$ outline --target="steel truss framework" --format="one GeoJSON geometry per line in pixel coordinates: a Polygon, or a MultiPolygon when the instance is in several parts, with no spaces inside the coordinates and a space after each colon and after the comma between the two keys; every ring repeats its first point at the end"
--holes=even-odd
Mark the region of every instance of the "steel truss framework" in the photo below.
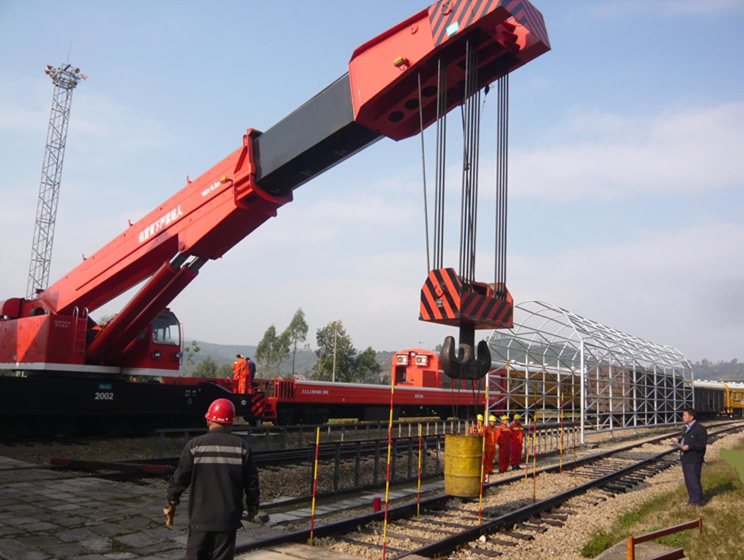
{"type": "Polygon", "coordinates": [[[512,332],[494,331],[488,340],[494,369],[502,372],[489,374],[489,392],[496,397],[490,400],[495,408],[511,414],[516,412],[541,421],[553,419],[578,424],[582,444],[586,433],[661,426],[679,423],[684,408],[693,406],[692,369],[689,361],[675,348],[650,342],[611,328],[551,304],[537,301],[529,301],[515,306],[515,323],[512,332]]]}
{"type": "Polygon", "coordinates": [[[79,68],[73,68],[69,63],[55,68],[48,65],[45,73],[50,76],[54,84],[53,98],[44,157],[32,246],[32,252],[27,287],[27,299],[33,299],[38,292],[48,288],[54,233],[59,194],[73,91],[81,79],[88,79],[85,75],[81,74],[79,68]]]}

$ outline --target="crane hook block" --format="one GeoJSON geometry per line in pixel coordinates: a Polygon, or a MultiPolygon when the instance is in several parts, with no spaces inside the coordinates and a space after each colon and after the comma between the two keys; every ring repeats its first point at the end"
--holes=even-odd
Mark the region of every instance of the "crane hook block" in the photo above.
{"type": "Polygon", "coordinates": [[[489,329],[512,328],[513,299],[505,286],[475,282],[466,282],[451,268],[433,269],[429,274],[421,290],[420,309],[420,320],[453,326],[472,324],[478,329],[489,329]]]}
{"type": "Polygon", "coordinates": [[[482,340],[478,343],[477,350],[477,358],[474,354],[474,349],[472,343],[461,343],[457,355],[455,355],[455,342],[454,337],[450,336],[445,338],[444,343],[440,352],[440,367],[447,376],[454,379],[478,380],[483,378],[488,372],[491,366],[491,355],[486,341],[482,340]]]}

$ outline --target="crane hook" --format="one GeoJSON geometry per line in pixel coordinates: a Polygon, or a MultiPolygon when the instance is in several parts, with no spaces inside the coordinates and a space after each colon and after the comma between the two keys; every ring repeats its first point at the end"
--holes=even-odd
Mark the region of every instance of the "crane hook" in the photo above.
{"type": "Polygon", "coordinates": [[[440,354],[440,367],[447,376],[454,379],[478,380],[484,378],[491,367],[491,355],[486,341],[482,340],[477,344],[477,357],[474,349],[475,325],[460,325],[460,343],[457,355],[455,353],[455,337],[449,336],[445,338],[440,354]]]}

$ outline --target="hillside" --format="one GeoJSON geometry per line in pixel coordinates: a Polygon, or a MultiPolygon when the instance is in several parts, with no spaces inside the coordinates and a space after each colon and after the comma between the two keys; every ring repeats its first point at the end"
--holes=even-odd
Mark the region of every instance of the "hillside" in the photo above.
{"type": "MultiPolygon", "coordinates": [[[[737,360],[713,362],[703,358],[702,362],[691,363],[695,379],[706,380],[721,380],[744,381],[744,363],[737,360]]],[[[226,345],[197,341],[200,351],[194,355],[194,365],[203,361],[209,356],[216,362],[217,366],[231,365],[237,353],[253,357],[256,349],[256,345],[226,345]]],[[[313,366],[318,362],[314,351],[307,347],[297,350],[295,368],[297,375],[310,378],[313,366]]],[[[382,375],[388,375],[394,351],[377,351],[376,360],[383,367],[382,375]]],[[[291,358],[281,364],[281,376],[289,376],[291,373],[291,358]]],[[[191,345],[192,341],[188,341],[187,348],[191,345]]],[[[258,376],[262,375],[259,369],[258,376]]]]}
{"type": "Polygon", "coordinates": [[[719,380],[744,381],[744,363],[740,362],[736,359],[729,361],[712,362],[704,358],[701,362],[696,362],[691,365],[696,379],[705,380],[719,380]]]}
{"type": "MultiPolygon", "coordinates": [[[[248,357],[254,357],[256,345],[225,345],[199,341],[188,340],[186,346],[187,350],[194,341],[201,350],[193,355],[193,364],[197,365],[209,357],[216,362],[218,367],[226,365],[230,366],[234,361],[237,354],[241,354],[248,357]]],[[[318,362],[315,352],[308,347],[303,349],[298,348],[295,360],[295,371],[297,375],[310,378],[313,366],[318,362]]],[[[382,367],[382,376],[388,376],[394,351],[378,351],[376,355],[376,360],[382,367]]],[[[292,368],[292,362],[291,357],[281,364],[281,376],[290,376],[292,368]]],[[[188,375],[188,369],[184,364],[183,372],[188,375]]],[[[260,367],[256,375],[261,376],[260,367]]]]}

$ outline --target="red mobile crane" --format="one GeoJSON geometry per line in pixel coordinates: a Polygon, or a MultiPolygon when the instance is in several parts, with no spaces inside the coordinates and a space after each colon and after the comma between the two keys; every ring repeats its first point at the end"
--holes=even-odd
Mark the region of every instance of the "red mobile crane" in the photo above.
{"type": "MultiPolygon", "coordinates": [[[[168,376],[177,371],[183,354],[179,322],[167,306],[196,276],[206,261],[219,258],[292,200],[292,191],[386,135],[396,141],[419,134],[442,114],[461,104],[466,87],[465,48],[477,49],[477,88],[481,88],[549,50],[549,43],[542,15],[526,0],[440,0],[353,51],[347,73],[264,133],[249,128],[240,147],[52,285],[32,299],[12,298],[0,302],[0,369],[17,374],[0,376],[0,420],[37,418],[134,414],[150,420],[153,416],[202,416],[205,402],[227,390],[213,383],[194,386],[130,382],[131,376],[168,376]],[[108,324],[98,326],[88,314],[143,281],[141,289],[108,324]],[[438,83],[447,83],[446,92],[438,92],[438,83]]],[[[240,414],[256,414],[260,398],[236,397],[240,414]]]]}

